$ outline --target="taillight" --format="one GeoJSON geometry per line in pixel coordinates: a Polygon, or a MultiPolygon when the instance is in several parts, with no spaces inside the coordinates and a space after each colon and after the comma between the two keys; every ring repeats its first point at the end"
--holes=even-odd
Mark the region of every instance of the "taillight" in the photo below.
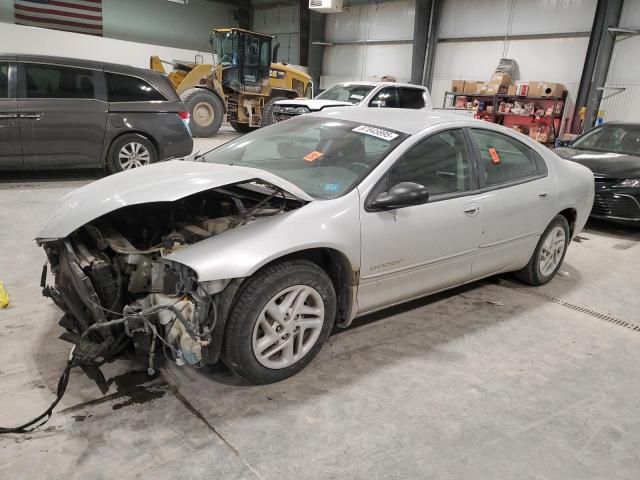
{"type": "Polygon", "coordinates": [[[191,131],[189,125],[190,116],[189,112],[183,111],[185,112],[179,112],[178,114],[185,127],[190,135],[191,135],[191,131]]]}
{"type": "Polygon", "coordinates": [[[179,115],[182,120],[184,120],[188,121],[190,117],[190,116],[189,112],[179,112],[179,115]]]}

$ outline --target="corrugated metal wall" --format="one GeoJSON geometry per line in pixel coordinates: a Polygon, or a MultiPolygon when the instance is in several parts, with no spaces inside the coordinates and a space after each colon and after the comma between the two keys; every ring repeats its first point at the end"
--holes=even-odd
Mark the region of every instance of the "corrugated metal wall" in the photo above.
{"type": "Polygon", "coordinates": [[[547,81],[563,83],[568,91],[568,103],[565,112],[565,119],[571,116],[589,40],[588,34],[592,26],[597,0],[445,0],[442,8],[439,32],[440,39],[458,39],[439,43],[437,48],[432,89],[434,104],[441,106],[445,91],[449,90],[453,79],[477,80],[484,81],[488,79],[502,57],[515,59],[518,65],[515,80],[532,81],[547,81]],[[544,34],[550,38],[523,39],[515,40],[510,36],[544,34]],[[464,38],[477,37],[503,37],[499,40],[468,41],[464,38]],[[577,35],[564,38],[565,34],[577,35]]]}
{"type": "Polygon", "coordinates": [[[353,6],[340,13],[326,15],[325,41],[335,45],[325,47],[324,52],[320,88],[325,89],[336,83],[343,81],[366,79],[371,80],[379,78],[384,75],[393,75],[400,81],[407,81],[410,77],[413,30],[415,11],[415,0],[353,6]],[[365,44],[371,42],[400,42],[391,44],[365,44]]]}
{"type": "Polygon", "coordinates": [[[252,29],[257,32],[271,34],[276,36],[274,44],[279,43],[278,60],[284,60],[296,65],[300,63],[299,41],[299,6],[295,3],[290,5],[266,6],[261,6],[258,4],[253,8],[252,29]]]}
{"type": "MultiPolygon", "coordinates": [[[[604,111],[604,117],[606,121],[617,121],[640,122],[640,36],[618,36],[615,46],[601,105],[600,109],[604,111]]],[[[626,0],[624,5],[620,23],[621,27],[640,28],[640,0],[626,0]]]]}

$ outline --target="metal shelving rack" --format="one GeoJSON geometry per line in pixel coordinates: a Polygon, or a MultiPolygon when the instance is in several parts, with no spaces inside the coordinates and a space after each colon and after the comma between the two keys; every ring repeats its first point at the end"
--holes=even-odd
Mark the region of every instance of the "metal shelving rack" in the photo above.
{"type": "Polygon", "coordinates": [[[490,99],[490,102],[493,106],[493,111],[491,115],[491,122],[501,124],[499,117],[514,116],[512,117],[531,118],[535,116],[531,115],[513,114],[509,112],[497,112],[500,102],[508,99],[515,100],[519,100],[524,102],[531,101],[553,101],[553,112],[550,117],[550,126],[555,139],[558,135],[561,125],[556,126],[556,121],[561,122],[566,104],[567,91],[564,90],[562,97],[533,97],[503,94],[471,94],[459,92],[445,92],[442,108],[446,110],[470,110],[466,109],[446,108],[447,100],[451,100],[455,106],[456,97],[460,96],[490,99]],[[556,108],[559,102],[562,102],[562,109],[556,114],[556,108]]]}

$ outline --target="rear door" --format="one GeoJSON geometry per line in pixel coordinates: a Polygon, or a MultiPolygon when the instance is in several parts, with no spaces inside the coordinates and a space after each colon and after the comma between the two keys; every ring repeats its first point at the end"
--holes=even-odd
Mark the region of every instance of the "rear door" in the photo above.
{"type": "Polygon", "coordinates": [[[101,166],[102,151],[107,113],[103,74],[99,70],[52,64],[19,62],[18,111],[23,147],[24,169],[82,168],[96,168],[101,166]]]}
{"type": "Polygon", "coordinates": [[[486,129],[471,128],[469,132],[479,163],[479,180],[482,193],[480,204],[482,223],[482,237],[479,250],[473,265],[473,276],[478,277],[524,267],[532,255],[539,238],[554,215],[553,207],[557,190],[555,180],[548,172],[545,161],[530,147],[511,136],[486,129]]]}
{"type": "Polygon", "coordinates": [[[19,124],[17,112],[17,103],[15,95],[16,77],[16,70],[14,62],[0,60],[0,170],[20,170],[23,166],[19,124]]]}

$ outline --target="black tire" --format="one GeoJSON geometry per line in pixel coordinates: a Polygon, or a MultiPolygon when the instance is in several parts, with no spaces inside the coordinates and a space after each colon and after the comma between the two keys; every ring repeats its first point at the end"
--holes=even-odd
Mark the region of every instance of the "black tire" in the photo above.
{"type": "Polygon", "coordinates": [[[336,296],[333,284],[324,270],[314,263],[304,260],[292,260],[266,267],[247,280],[238,293],[228,319],[225,333],[223,349],[223,360],[232,372],[254,384],[265,384],[277,382],[292,376],[301,370],[316,356],[329,336],[334,323],[336,312],[336,296]],[[320,296],[324,305],[324,317],[319,335],[310,350],[294,363],[282,368],[269,368],[260,363],[253,351],[253,335],[261,312],[274,297],[288,288],[296,285],[311,286],[320,296]]]}
{"type": "MultiPolygon", "coordinates": [[[[120,160],[122,150],[129,151],[129,147],[132,147],[137,144],[142,145],[148,153],[148,161],[143,161],[144,156],[141,156],[140,159],[142,164],[137,166],[155,163],[158,159],[158,153],[153,143],[146,137],[141,134],[133,133],[123,135],[115,139],[111,144],[108,151],[106,161],[106,166],[111,173],[117,173],[129,169],[126,160],[120,160]]],[[[131,168],[137,168],[134,164],[131,168]]]]}
{"type": "Polygon", "coordinates": [[[549,282],[556,274],[563,262],[570,242],[570,229],[567,219],[561,215],[557,215],[549,224],[543,233],[529,262],[526,267],[519,271],[514,273],[515,277],[523,282],[533,286],[540,286],[549,282]],[[545,275],[540,268],[540,257],[545,242],[551,233],[559,226],[564,232],[564,249],[560,257],[560,260],[555,268],[550,272],[545,275]]]}
{"type": "Polygon", "coordinates": [[[216,134],[220,128],[223,120],[224,108],[221,100],[215,93],[203,88],[194,88],[184,91],[180,96],[181,101],[185,104],[190,115],[189,126],[193,137],[210,137],[216,134]]]}
{"type": "Polygon", "coordinates": [[[229,121],[230,125],[238,132],[243,133],[248,133],[258,128],[254,127],[244,123],[240,123],[233,121],[229,121]]]}
{"type": "Polygon", "coordinates": [[[273,110],[276,102],[282,100],[288,100],[288,97],[274,97],[266,102],[262,110],[261,123],[261,127],[267,126],[276,123],[275,119],[273,115],[273,110]]]}

